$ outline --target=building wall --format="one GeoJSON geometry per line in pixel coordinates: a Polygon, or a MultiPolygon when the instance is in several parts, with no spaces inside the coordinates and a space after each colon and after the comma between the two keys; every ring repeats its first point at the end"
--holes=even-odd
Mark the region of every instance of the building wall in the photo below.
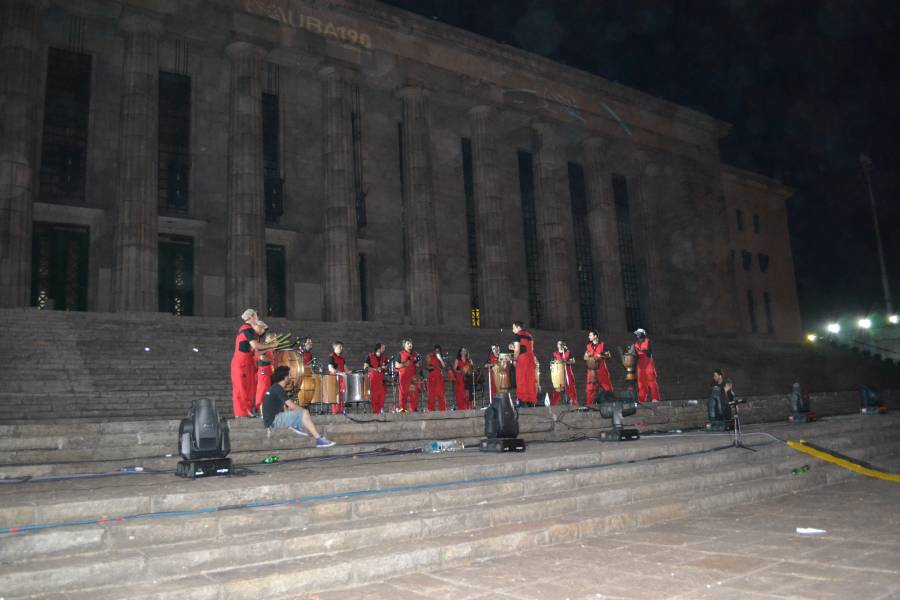
{"type": "Polygon", "coordinates": [[[733,255],[733,267],[737,284],[737,298],[740,308],[742,332],[752,334],[748,291],[752,292],[757,325],[756,335],[773,337],[779,340],[796,341],[801,339],[801,323],[785,203],[793,192],[779,182],[751,173],[728,167],[722,173],[728,216],[728,229],[733,255]],[[774,331],[769,333],[764,304],[764,293],[769,293],[774,331]],[[743,252],[749,252],[751,256],[750,268],[744,268],[743,252]],[[768,265],[764,273],[760,263],[760,255],[768,257],[768,265]],[[737,211],[742,211],[743,228],[739,231],[737,211]],[[753,222],[756,216],[759,220],[758,232],[753,222]]]}
{"type": "MultiPolygon", "coordinates": [[[[250,42],[262,55],[261,90],[279,94],[281,154],[285,215],[265,227],[265,239],[256,240],[260,252],[266,243],[285,246],[287,318],[306,320],[324,319],[326,298],[333,296],[322,262],[335,243],[322,215],[337,201],[328,195],[325,172],[335,166],[324,141],[328,134],[322,67],[337,67],[359,91],[363,173],[368,225],[355,232],[356,251],[366,256],[368,283],[366,294],[370,320],[408,324],[416,318],[409,307],[438,292],[437,323],[462,328],[470,323],[470,300],[461,136],[476,141],[470,108],[491,107],[490,136],[496,148],[500,238],[505,249],[507,289],[501,293],[499,315],[485,315],[494,324],[527,318],[529,304],[517,151],[526,150],[562,168],[551,171],[553,196],[537,200],[554,206],[550,224],[539,225],[538,235],[571,241],[573,225],[566,161],[582,164],[586,178],[599,177],[608,193],[612,174],[627,176],[645,327],[663,333],[730,335],[738,331],[740,288],[734,288],[727,222],[734,183],[722,183],[717,145],[728,125],[702,114],[474,35],[374,2],[302,2],[298,0],[210,0],[187,3],[128,0],[114,2],[53,0],[41,15],[37,35],[43,52],[35,72],[45,73],[47,48],[72,48],[73,22],[84,31],[80,50],[93,56],[86,195],[84,206],[64,207],[40,203],[40,190],[34,186],[35,219],[91,224],[89,310],[112,310],[116,307],[111,275],[117,261],[113,245],[117,211],[129,191],[120,189],[121,109],[126,83],[122,76],[130,37],[120,24],[123,17],[139,14],[158,24],[158,68],[191,76],[190,206],[186,212],[160,211],[158,232],[194,238],[194,313],[218,317],[228,313],[229,275],[229,245],[231,157],[235,149],[233,114],[242,101],[231,77],[237,64],[227,48],[235,41],[250,42]],[[406,159],[428,159],[434,239],[409,239],[406,260],[403,252],[404,223],[397,127],[404,115],[401,88],[409,85],[424,89],[423,118],[430,132],[428,143],[406,159]],[[410,253],[423,248],[433,252],[436,290],[421,289],[410,276],[410,253]],[[536,131],[550,132],[555,144],[542,150],[536,131]],[[585,139],[600,140],[587,150],[585,139]]],[[[537,264],[546,287],[566,288],[573,306],[544,306],[546,320],[569,314],[556,327],[577,327],[579,310],[574,246],[557,257],[542,257],[537,264]]],[[[622,288],[600,289],[600,275],[595,277],[597,327],[622,328],[621,301],[600,305],[606,297],[622,297],[622,288]]],[[[794,326],[787,286],[772,288],[778,299],[777,334],[794,326]]],[[[771,238],[772,275],[794,282],[781,247],[771,238]]],[[[612,199],[609,193],[588,198],[589,211],[612,199]]],[[[44,106],[43,85],[36,105],[44,106]]]]}

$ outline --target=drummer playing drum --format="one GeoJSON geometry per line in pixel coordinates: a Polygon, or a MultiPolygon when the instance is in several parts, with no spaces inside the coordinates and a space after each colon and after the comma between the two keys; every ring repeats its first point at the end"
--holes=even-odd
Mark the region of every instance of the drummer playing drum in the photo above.
{"type": "MultiPolygon", "coordinates": [[[[554,362],[565,364],[564,375],[564,388],[569,399],[569,403],[573,406],[578,406],[577,395],[573,367],[575,360],[570,350],[565,344],[563,340],[557,340],[557,349],[553,354],[554,362]]],[[[559,404],[561,393],[555,387],[551,395],[551,405],[555,406],[559,404]]]]}
{"type": "Polygon", "coordinates": [[[342,356],[343,344],[340,340],[333,342],[333,352],[329,355],[328,370],[329,375],[338,378],[338,402],[332,405],[332,414],[340,414],[344,409],[344,404],[343,400],[346,387],[346,365],[345,360],[342,356]]]}
{"type": "Polygon", "coordinates": [[[605,350],[605,344],[600,339],[596,330],[589,330],[588,334],[589,342],[586,346],[584,358],[587,364],[586,406],[592,404],[596,394],[603,390],[613,392],[613,386],[606,362],[610,357],[610,353],[605,350]]]}

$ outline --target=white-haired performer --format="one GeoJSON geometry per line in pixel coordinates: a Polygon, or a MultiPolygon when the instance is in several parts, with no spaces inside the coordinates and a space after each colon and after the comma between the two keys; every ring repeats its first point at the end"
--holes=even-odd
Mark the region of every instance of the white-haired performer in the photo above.
{"type": "Polygon", "coordinates": [[[231,378],[233,390],[233,409],[235,417],[246,417],[251,415],[255,401],[256,383],[256,352],[262,352],[276,347],[275,343],[265,344],[261,343],[256,328],[259,321],[256,311],[252,309],[247,309],[242,313],[241,317],[244,322],[239,329],[235,339],[234,352],[231,363],[231,378]]]}
{"type": "Polygon", "coordinates": [[[638,401],[642,403],[646,401],[648,395],[651,401],[656,402],[660,400],[660,393],[657,381],[657,374],[652,354],[650,341],[645,330],[640,328],[633,332],[637,339],[633,347],[638,357],[637,369],[638,389],[638,401]]]}

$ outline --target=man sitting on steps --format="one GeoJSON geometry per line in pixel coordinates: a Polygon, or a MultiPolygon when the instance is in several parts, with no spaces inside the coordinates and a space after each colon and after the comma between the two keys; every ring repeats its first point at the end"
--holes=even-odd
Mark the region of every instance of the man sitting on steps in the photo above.
{"type": "Polygon", "coordinates": [[[272,385],[265,394],[262,405],[263,421],[264,426],[269,430],[288,429],[299,435],[306,436],[310,433],[316,438],[316,448],[326,448],[336,444],[320,435],[315,427],[307,410],[288,398],[284,388],[285,382],[290,383],[290,369],[286,366],[280,366],[272,373],[272,385]]]}

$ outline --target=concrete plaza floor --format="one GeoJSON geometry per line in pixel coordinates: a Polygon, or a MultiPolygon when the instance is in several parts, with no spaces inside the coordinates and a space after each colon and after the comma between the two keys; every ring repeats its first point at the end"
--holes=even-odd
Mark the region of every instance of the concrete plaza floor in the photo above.
{"type": "Polygon", "coordinates": [[[716,598],[763,599],[900,599],[900,484],[856,476],[842,483],[709,515],[668,522],[581,542],[547,546],[538,553],[518,554],[498,559],[462,563],[435,571],[414,573],[355,588],[299,596],[311,600],[496,600],[696,599],[716,598]],[[807,536],[796,533],[797,527],[823,529],[825,534],[807,536]]]}

